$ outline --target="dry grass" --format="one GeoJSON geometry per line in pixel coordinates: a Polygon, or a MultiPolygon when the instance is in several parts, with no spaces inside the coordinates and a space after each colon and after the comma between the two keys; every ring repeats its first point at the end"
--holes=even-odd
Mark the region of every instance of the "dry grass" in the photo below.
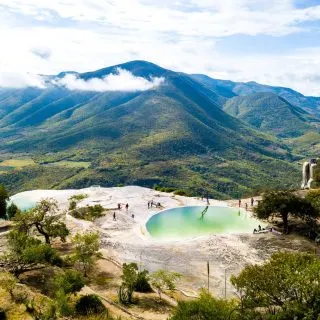
{"type": "Polygon", "coordinates": [[[27,158],[23,159],[11,159],[5,160],[1,162],[0,163],[0,167],[9,167],[20,168],[32,165],[35,165],[35,162],[30,158],[27,158]]]}

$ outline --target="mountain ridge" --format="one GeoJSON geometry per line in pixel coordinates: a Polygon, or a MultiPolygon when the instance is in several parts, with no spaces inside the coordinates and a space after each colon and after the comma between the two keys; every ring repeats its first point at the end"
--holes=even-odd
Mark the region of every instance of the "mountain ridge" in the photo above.
{"type": "MultiPolygon", "coordinates": [[[[33,88],[17,89],[0,89],[0,158],[11,157],[22,153],[33,158],[36,165],[18,170],[13,180],[12,171],[0,173],[0,182],[7,183],[13,190],[20,191],[29,186],[28,176],[33,176],[38,186],[61,188],[70,187],[84,187],[95,183],[107,186],[122,184],[136,184],[151,187],[157,184],[179,188],[193,194],[199,194],[206,187],[212,196],[223,198],[232,196],[237,197],[265,187],[290,187],[298,183],[300,173],[294,160],[300,158],[292,152],[292,148],[283,141],[271,130],[265,131],[225,112],[224,107],[228,100],[240,97],[223,83],[212,87],[212,79],[208,77],[206,85],[191,75],[162,68],[152,63],[138,60],[83,73],[76,73],[77,77],[85,81],[95,78],[102,79],[120,69],[129,71],[133,76],[151,80],[157,77],[163,77],[164,81],[150,89],[139,91],[107,91],[101,92],[78,90],[70,90],[62,86],[52,86],[42,89],[33,88]],[[50,164],[63,163],[63,161],[76,162],[87,161],[91,166],[72,171],[74,175],[67,174],[67,170],[56,168],[56,180],[47,186],[43,175],[50,173],[50,164]]],[[[62,78],[71,71],[49,77],[53,79],[62,78]]],[[[297,106],[289,106],[299,114],[305,114],[297,106]]]]}

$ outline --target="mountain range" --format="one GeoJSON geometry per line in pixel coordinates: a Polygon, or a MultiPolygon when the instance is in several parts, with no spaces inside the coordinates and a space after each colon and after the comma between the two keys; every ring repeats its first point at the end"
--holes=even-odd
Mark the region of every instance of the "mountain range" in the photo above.
{"type": "Polygon", "coordinates": [[[32,159],[29,165],[18,167],[7,165],[0,166],[0,182],[8,186],[11,192],[34,188],[59,188],[84,187],[96,184],[107,186],[134,184],[151,187],[157,185],[179,189],[191,194],[199,194],[208,191],[210,195],[217,198],[238,197],[251,194],[265,188],[298,186],[300,178],[299,160],[317,154],[319,149],[320,98],[305,96],[291,89],[261,85],[254,82],[242,83],[213,79],[204,75],[191,75],[165,69],[146,61],[132,61],[123,64],[85,73],[67,72],[43,77],[46,85],[42,88],[29,87],[23,88],[0,88],[0,157],[4,165],[8,159],[32,159]],[[125,82],[134,83],[135,87],[121,87],[125,82]],[[123,84],[116,75],[124,72],[123,84]]]}

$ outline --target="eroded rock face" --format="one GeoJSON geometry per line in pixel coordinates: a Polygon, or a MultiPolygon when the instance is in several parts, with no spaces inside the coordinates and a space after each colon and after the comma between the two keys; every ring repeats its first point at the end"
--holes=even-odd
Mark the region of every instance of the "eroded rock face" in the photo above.
{"type": "Polygon", "coordinates": [[[310,189],[314,184],[318,182],[319,184],[318,179],[320,178],[320,174],[317,173],[319,169],[318,170],[319,164],[319,160],[314,158],[313,158],[303,164],[302,173],[302,181],[301,188],[304,189],[310,189]]]}

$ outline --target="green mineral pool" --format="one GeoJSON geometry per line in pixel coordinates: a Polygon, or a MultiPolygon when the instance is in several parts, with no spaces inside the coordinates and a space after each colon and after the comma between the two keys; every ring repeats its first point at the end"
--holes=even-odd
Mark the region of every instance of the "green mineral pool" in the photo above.
{"type": "Polygon", "coordinates": [[[18,194],[11,197],[10,196],[9,206],[10,204],[10,203],[14,203],[19,209],[23,211],[31,209],[35,206],[35,202],[31,200],[27,197],[23,195],[18,194]]]}
{"type": "Polygon", "coordinates": [[[261,222],[253,217],[247,212],[240,209],[227,207],[209,206],[188,206],[186,207],[179,207],[163,211],[151,217],[147,222],[146,227],[150,235],[155,238],[168,239],[179,239],[213,234],[234,233],[252,233],[255,228],[258,229],[258,225],[264,226],[261,222]]]}

